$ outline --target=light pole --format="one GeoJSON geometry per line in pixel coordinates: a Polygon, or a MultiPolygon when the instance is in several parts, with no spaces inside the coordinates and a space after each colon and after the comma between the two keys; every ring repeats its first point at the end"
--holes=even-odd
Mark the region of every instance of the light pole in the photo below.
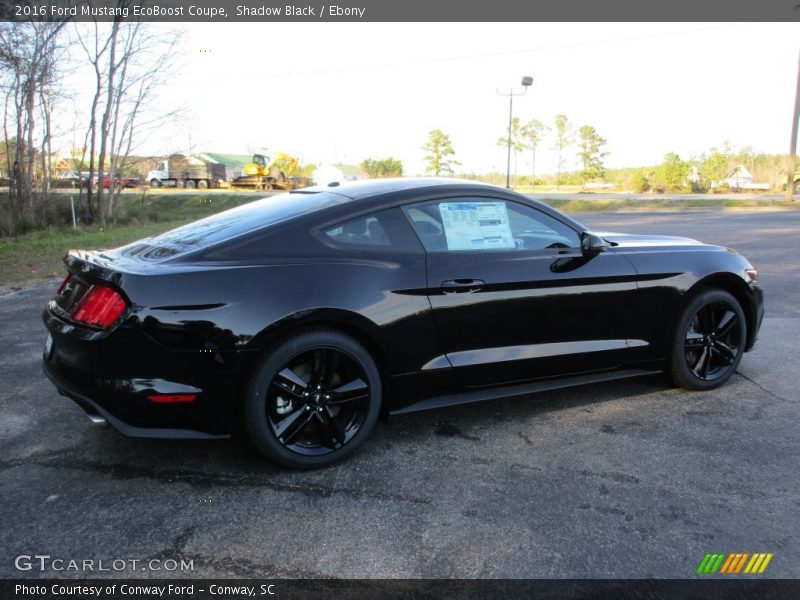
{"type": "Polygon", "coordinates": [[[497,91],[499,96],[509,96],[509,118],[508,127],[507,150],[507,170],[506,187],[510,190],[510,171],[511,149],[511,133],[512,125],[513,103],[513,97],[524,95],[533,82],[533,78],[529,76],[523,76],[521,83],[524,89],[521,93],[514,93],[513,88],[507,94],[497,91]]]}

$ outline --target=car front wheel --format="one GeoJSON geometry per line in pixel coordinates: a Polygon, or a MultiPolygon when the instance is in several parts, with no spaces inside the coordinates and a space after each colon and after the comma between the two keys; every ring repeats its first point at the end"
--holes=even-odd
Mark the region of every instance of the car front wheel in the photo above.
{"type": "Polygon", "coordinates": [[[244,404],[247,431],[254,444],[272,461],[288,468],[309,469],[327,466],[350,456],[365,439],[374,425],[380,410],[381,396],[381,382],[377,366],[367,350],[357,340],[341,332],[328,329],[314,329],[289,337],[261,358],[246,386],[244,404]]]}
{"type": "Polygon", "coordinates": [[[708,390],[722,385],[735,371],[741,359],[746,339],[746,324],[741,306],[730,293],[719,289],[708,289],[695,296],[685,308],[680,318],[671,356],[671,375],[676,385],[695,390],[708,390]]]}

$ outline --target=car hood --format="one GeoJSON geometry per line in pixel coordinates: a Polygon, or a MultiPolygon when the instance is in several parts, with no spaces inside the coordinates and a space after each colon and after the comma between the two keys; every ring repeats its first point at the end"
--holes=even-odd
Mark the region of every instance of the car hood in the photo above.
{"type": "Polygon", "coordinates": [[[627,247],[660,246],[690,246],[703,245],[702,242],[689,238],[675,236],[655,235],[646,235],[610,232],[592,232],[594,233],[614,246],[627,247]]]}

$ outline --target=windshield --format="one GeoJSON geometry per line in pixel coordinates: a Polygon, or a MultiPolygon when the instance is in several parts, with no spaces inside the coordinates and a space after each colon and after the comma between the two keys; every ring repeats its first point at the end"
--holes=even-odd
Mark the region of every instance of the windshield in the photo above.
{"type": "Polygon", "coordinates": [[[246,204],[194,222],[153,237],[144,239],[118,249],[120,256],[153,260],[164,259],[185,252],[208,246],[306,214],[345,202],[350,199],[338,194],[326,192],[316,193],[286,193],[272,196],[246,204]]]}

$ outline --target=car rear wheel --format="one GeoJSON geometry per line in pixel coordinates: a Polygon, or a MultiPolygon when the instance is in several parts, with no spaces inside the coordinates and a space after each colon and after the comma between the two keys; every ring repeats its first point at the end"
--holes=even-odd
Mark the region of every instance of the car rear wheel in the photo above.
{"type": "Polygon", "coordinates": [[[304,469],[324,467],[348,457],[361,445],[374,425],[380,410],[381,385],[379,372],[369,352],[355,339],[343,333],[328,329],[314,329],[296,335],[285,340],[260,360],[245,390],[244,407],[247,432],[254,444],[271,460],[285,467],[304,469]]]}
{"type": "Polygon", "coordinates": [[[738,301],[727,291],[716,289],[709,289],[700,293],[691,300],[682,314],[673,346],[671,361],[671,375],[676,385],[696,390],[708,390],[722,385],[735,371],[741,359],[745,344],[746,334],[746,323],[742,309],[738,301]]]}

